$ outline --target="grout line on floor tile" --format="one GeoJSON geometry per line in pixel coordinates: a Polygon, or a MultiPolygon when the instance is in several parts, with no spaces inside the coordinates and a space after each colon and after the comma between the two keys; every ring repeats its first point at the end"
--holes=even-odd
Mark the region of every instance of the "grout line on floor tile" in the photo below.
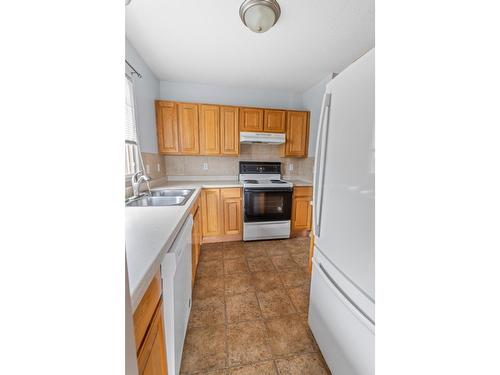
{"type": "MultiPolygon", "coordinates": [[[[257,271],[277,274],[277,282],[280,286],[274,290],[278,289],[287,296],[286,297],[295,311],[291,313],[287,314],[269,317],[264,317],[261,303],[258,297],[258,291],[252,282],[252,286],[253,290],[248,292],[231,294],[230,296],[249,293],[253,293],[257,301],[261,317],[257,319],[244,320],[233,323],[229,323],[228,319],[226,285],[227,282],[226,277],[233,274],[226,275],[224,261],[224,247],[222,244],[222,257],[219,259],[214,259],[222,262],[222,277],[224,312],[224,325],[225,353],[225,367],[216,370],[221,370],[227,373],[229,369],[245,366],[249,366],[261,363],[272,361],[276,371],[279,375],[276,359],[285,359],[308,354],[319,353],[324,365],[324,359],[318,349],[317,345],[314,346],[313,351],[308,351],[300,353],[287,354],[282,356],[274,354],[271,348],[269,330],[267,326],[267,322],[273,320],[291,316],[295,316],[301,318],[303,313],[299,311],[293,302],[287,290],[301,286],[286,287],[280,274],[291,270],[286,269],[281,271],[277,269],[267,251],[263,258],[267,258],[271,263],[274,271],[257,271]],[[228,329],[229,325],[244,323],[250,323],[253,322],[259,322],[264,325],[265,331],[265,341],[269,351],[271,358],[263,360],[230,366],[229,361],[228,334],[228,329]]],[[[249,268],[248,259],[253,257],[244,256],[243,258],[249,272],[244,272],[252,274],[249,268]]],[[[196,371],[190,374],[203,374],[214,370],[205,369],[205,370],[196,371]]],[[[214,276],[210,276],[198,277],[197,275],[197,279],[201,279],[210,277],[213,278],[214,276]]],[[[289,255],[294,263],[298,266],[290,253],[289,255]]],[[[308,329],[308,336],[311,337],[311,333],[308,329]]],[[[302,324],[308,325],[307,321],[302,324]]],[[[307,274],[310,280],[310,273],[307,274]]],[[[217,274],[215,277],[220,277],[217,274]]],[[[307,319],[307,312],[305,312],[306,316],[307,319]]]]}

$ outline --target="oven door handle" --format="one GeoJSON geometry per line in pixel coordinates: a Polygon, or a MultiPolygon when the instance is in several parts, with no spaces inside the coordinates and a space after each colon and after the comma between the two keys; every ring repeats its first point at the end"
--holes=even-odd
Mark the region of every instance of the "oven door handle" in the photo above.
{"type": "Polygon", "coordinates": [[[270,192],[281,193],[281,192],[285,193],[289,193],[293,192],[293,188],[244,188],[244,192],[270,192]]]}

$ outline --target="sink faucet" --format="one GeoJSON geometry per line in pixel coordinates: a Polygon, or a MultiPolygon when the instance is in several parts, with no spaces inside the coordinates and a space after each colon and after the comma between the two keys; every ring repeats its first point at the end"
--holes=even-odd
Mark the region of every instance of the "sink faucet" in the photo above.
{"type": "Polygon", "coordinates": [[[144,171],[139,171],[133,175],[131,179],[131,182],[133,190],[133,196],[136,197],[139,195],[140,187],[141,183],[144,182],[150,181],[151,179],[150,177],[144,174],[144,171]]]}

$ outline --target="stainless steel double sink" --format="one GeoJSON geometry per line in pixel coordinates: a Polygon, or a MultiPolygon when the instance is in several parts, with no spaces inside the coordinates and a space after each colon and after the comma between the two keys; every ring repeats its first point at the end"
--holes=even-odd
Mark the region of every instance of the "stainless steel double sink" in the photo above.
{"type": "Polygon", "coordinates": [[[185,204],[189,199],[195,190],[196,189],[152,189],[150,193],[146,193],[136,198],[132,198],[126,202],[126,207],[140,207],[163,206],[181,206],[185,204]]]}

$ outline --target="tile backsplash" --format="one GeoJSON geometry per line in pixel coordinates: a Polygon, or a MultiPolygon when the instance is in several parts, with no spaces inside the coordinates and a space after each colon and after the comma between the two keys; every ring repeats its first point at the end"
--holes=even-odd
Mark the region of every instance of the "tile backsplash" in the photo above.
{"type": "Polygon", "coordinates": [[[165,159],[162,155],[151,153],[141,152],[142,157],[146,174],[152,178],[155,179],[166,176],[165,159]]]}
{"type": "Polygon", "coordinates": [[[276,145],[242,144],[239,156],[230,157],[210,156],[164,156],[166,172],[166,176],[237,176],[239,173],[239,161],[280,161],[282,164],[282,175],[291,178],[299,178],[311,181],[312,177],[314,158],[289,158],[281,157],[281,145],[276,145]],[[289,168],[292,164],[294,169],[289,168]]]}
{"type": "MultiPolygon", "coordinates": [[[[165,162],[165,158],[161,155],[153,153],[147,153],[143,152],[141,153],[146,174],[152,178],[152,180],[149,184],[150,188],[161,185],[165,181],[166,173],[165,162]]],[[[132,188],[129,184],[125,184],[125,198],[132,196],[132,188]]],[[[142,190],[146,189],[146,184],[142,184],[141,189],[142,190]]]]}
{"type": "MultiPolygon", "coordinates": [[[[314,158],[289,158],[281,157],[281,146],[274,145],[243,144],[241,147],[239,156],[230,157],[210,156],[165,156],[157,154],[142,152],[142,156],[146,173],[153,179],[150,183],[150,187],[159,186],[166,181],[166,177],[174,176],[178,178],[196,176],[201,177],[205,176],[209,179],[216,176],[229,178],[232,177],[237,178],[239,171],[239,161],[280,161],[282,164],[282,176],[289,179],[299,179],[308,181],[312,181],[313,176],[314,158]],[[204,169],[205,162],[208,169],[204,169]]],[[[128,197],[132,195],[131,186],[126,186],[125,192],[125,196],[128,197]]],[[[145,183],[142,188],[146,188],[145,183]]]]}

